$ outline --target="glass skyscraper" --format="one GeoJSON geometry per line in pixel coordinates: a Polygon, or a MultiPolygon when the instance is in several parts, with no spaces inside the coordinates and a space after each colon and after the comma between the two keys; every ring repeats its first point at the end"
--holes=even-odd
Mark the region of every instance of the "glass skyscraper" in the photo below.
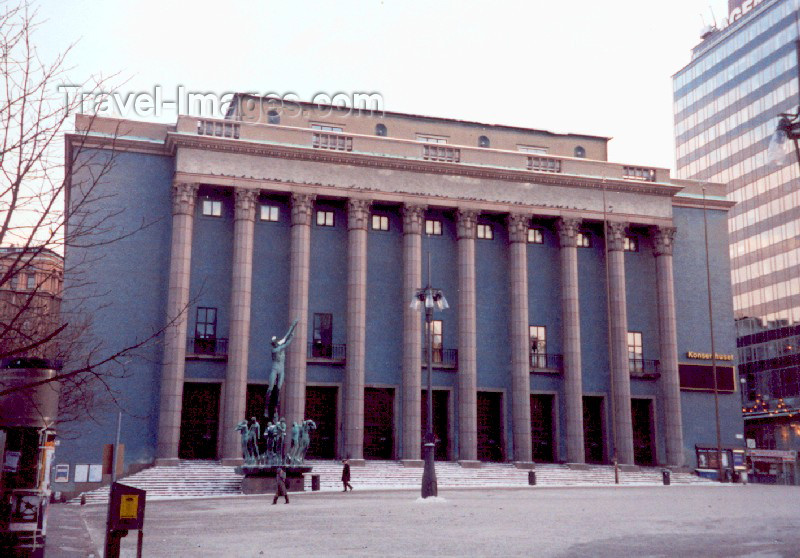
{"type": "Polygon", "coordinates": [[[730,0],[731,22],[724,27],[706,29],[702,42],[693,49],[691,62],[673,76],[677,172],[680,178],[726,183],[728,199],[737,202],[729,217],[731,272],[738,339],[738,361],[743,391],[742,396],[747,438],[754,439],[759,448],[799,447],[800,375],[800,183],[795,157],[779,166],[768,161],[767,148],[780,113],[798,110],[798,73],[796,44],[798,33],[796,0],[730,0]]]}

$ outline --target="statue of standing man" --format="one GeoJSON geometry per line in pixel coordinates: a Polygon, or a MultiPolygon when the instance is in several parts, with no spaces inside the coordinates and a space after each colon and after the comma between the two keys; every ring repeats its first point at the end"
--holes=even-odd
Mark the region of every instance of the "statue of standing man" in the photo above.
{"type": "Polygon", "coordinates": [[[274,335],[271,340],[272,350],[272,365],[270,373],[266,401],[265,417],[277,423],[278,419],[278,405],[280,393],[284,381],[285,369],[285,351],[292,341],[298,320],[294,320],[286,334],[282,339],[278,340],[274,335]]]}

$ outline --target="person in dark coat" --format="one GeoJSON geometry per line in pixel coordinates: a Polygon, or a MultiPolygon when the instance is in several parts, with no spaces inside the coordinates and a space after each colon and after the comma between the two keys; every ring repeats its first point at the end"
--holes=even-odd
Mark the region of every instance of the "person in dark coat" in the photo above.
{"type": "Polygon", "coordinates": [[[351,477],[349,461],[344,459],[343,464],[343,468],[342,477],[343,487],[344,487],[343,491],[346,492],[348,487],[352,492],[353,488],[349,481],[351,477]]]}
{"type": "Polygon", "coordinates": [[[279,467],[276,473],[276,492],[272,504],[275,505],[279,497],[282,496],[285,498],[285,504],[289,503],[288,495],[285,482],[286,478],[286,474],[283,468],[279,467]]]}

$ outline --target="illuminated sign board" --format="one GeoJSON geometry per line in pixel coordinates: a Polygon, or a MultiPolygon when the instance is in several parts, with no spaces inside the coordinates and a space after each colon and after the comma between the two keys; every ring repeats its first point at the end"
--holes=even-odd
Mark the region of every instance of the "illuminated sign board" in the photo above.
{"type": "MultiPolygon", "coordinates": [[[[686,353],[687,358],[691,359],[704,360],[712,360],[712,353],[703,353],[690,351],[686,353]]],[[[719,361],[733,361],[733,355],[715,353],[715,359],[719,361]]]]}

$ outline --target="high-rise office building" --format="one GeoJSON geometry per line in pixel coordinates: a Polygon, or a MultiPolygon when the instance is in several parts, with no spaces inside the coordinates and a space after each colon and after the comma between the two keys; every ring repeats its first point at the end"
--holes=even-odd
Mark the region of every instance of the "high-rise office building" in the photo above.
{"type": "MultiPolygon", "coordinates": [[[[702,42],[693,49],[691,62],[673,76],[677,171],[681,178],[726,183],[728,199],[737,203],[729,214],[730,251],[734,305],[738,334],[738,358],[743,385],[742,399],[748,437],[757,448],[774,450],[800,447],[800,290],[800,183],[795,160],[777,166],[768,160],[767,148],[780,113],[794,112],[798,105],[798,74],[796,44],[798,37],[796,0],[730,0],[728,21],[703,31],[702,42]]],[[[776,467],[766,460],[761,470],[766,476],[790,478],[793,467],[776,467]]],[[[791,461],[792,454],[770,458],[791,461]]]]}

